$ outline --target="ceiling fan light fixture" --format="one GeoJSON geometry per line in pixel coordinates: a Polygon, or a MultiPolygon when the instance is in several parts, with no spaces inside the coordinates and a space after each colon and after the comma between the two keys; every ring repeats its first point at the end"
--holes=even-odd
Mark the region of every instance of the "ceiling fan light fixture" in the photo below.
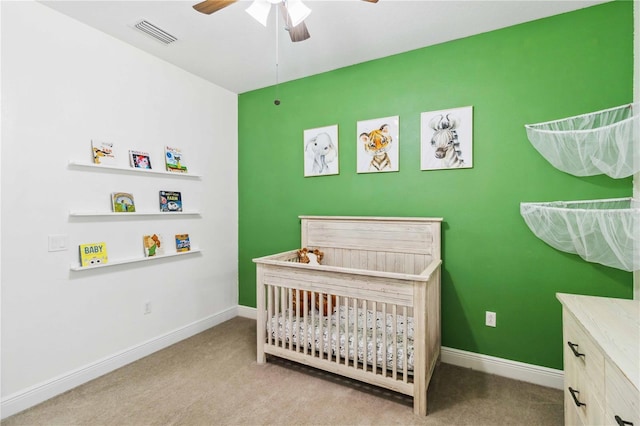
{"type": "Polygon", "coordinates": [[[304,5],[301,0],[286,0],[285,2],[289,15],[291,18],[291,23],[294,27],[298,25],[306,19],[311,13],[311,9],[304,5]]]}
{"type": "Polygon", "coordinates": [[[270,2],[266,0],[254,0],[250,6],[246,10],[246,12],[259,22],[266,27],[271,6],[270,2]]]}

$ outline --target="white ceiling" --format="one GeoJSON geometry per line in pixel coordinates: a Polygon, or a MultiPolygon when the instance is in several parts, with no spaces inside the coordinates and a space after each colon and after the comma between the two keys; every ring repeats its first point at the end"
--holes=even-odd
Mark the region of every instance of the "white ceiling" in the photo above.
{"type": "Polygon", "coordinates": [[[233,92],[240,93],[276,84],[276,33],[278,37],[278,82],[284,82],[407,51],[501,28],[610,1],[572,0],[566,1],[548,0],[518,1],[451,0],[427,1],[380,0],[376,4],[358,0],[304,0],[313,11],[305,22],[311,35],[310,39],[293,44],[281,24],[275,31],[275,14],[273,9],[266,29],[245,12],[251,1],[242,0],[211,15],[198,14],[192,7],[198,0],[148,1],[43,0],[41,3],[193,73],[233,92]],[[176,42],[166,46],[138,30],[133,26],[143,18],[178,38],[176,42]]]}

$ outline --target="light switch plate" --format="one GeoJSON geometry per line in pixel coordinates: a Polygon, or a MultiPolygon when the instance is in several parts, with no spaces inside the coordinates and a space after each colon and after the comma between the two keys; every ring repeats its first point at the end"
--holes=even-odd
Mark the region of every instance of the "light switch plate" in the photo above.
{"type": "Polygon", "coordinates": [[[67,235],[61,234],[56,235],[48,235],[48,251],[50,252],[67,250],[67,235]]]}

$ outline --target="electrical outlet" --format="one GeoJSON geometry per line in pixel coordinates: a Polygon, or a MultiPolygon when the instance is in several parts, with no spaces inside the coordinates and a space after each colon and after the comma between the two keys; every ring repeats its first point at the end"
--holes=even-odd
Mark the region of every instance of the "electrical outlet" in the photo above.
{"type": "Polygon", "coordinates": [[[151,302],[149,301],[145,301],[143,307],[143,314],[146,315],[151,313],[152,311],[151,306],[151,302]]]}
{"type": "Polygon", "coordinates": [[[491,327],[496,327],[496,316],[497,316],[495,312],[486,311],[485,320],[485,325],[491,327]]]}

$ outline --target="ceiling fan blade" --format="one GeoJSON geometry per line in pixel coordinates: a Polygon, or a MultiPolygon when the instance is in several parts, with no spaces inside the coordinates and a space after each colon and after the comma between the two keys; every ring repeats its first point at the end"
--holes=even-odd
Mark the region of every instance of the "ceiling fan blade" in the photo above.
{"type": "Polygon", "coordinates": [[[372,3],[376,3],[379,1],[377,0],[362,0],[365,1],[372,3]]]}
{"type": "Polygon", "coordinates": [[[298,42],[306,40],[310,38],[310,35],[304,21],[292,28],[289,27],[288,31],[292,42],[298,42]]]}
{"type": "Polygon", "coordinates": [[[285,28],[289,33],[292,42],[298,42],[306,40],[310,38],[310,35],[304,21],[294,27],[292,25],[292,21],[284,2],[283,2],[278,5],[285,21],[285,28]]]}
{"type": "Polygon", "coordinates": [[[204,14],[211,14],[227,6],[236,2],[238,0],[206,0],[194,5],[193,8],[197,11],[204,14]]]}

